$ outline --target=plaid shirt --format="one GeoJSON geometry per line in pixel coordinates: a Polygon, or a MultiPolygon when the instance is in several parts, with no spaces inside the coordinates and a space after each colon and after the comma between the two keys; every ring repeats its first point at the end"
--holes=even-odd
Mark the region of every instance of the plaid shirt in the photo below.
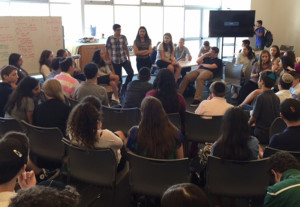
{"type": "Polygon", "coordinates": [[[122,35],[118,38],[112,35],[113,36],[108,37],[106,44],[106,48],[111,51],[111,59],[112,63],[116,64],[120,64],[126,61],[127,60],[126,53],[126,48],[128,44],[126,36],[122,35]]]}

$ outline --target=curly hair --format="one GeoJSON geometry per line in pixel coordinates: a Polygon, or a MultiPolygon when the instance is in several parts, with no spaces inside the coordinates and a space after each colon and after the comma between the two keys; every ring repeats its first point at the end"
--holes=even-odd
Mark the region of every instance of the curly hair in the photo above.
{"type": "Polygon", "coordinates": [[[58,189],[46,186],[45,186],[38,185],[33,187],[26,189],[19,190],[17,196],[11,199],[11,201],[9,205],[9,207],[31,207],[35,206],[52,207],[74,207],[79,206],[79,200],[80,196],[79,194],[74,187],[68,186],[66,186],[66,188],[62,190],[58,190],[58,189]]]}
{"type": "Polygon", "coordinates": [[[82,103],[84,104],[79,104],[74,107],[69,116],[67,123],[67,133],[73,141],[74,139],[78,144],[82,144],[87,150],[92,150],[96,147],[94,146],[97,141],[97,137],[98,123],[102,118],[101,113],[96,107],[89,103],[82,103]]]}

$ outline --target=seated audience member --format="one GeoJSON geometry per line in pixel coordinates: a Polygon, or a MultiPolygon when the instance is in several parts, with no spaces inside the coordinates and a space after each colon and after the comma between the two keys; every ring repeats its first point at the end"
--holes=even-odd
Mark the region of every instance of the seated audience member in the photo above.
{"type": "Polygon", "coordinates": [[[77,144],[83,146],[87,151],[92,150],[96,148],[111,148],[115,154],[117,162],[119,163],[119,166],[122,170],[125,162],[124,155],[122,160],[121,158],[121,149],[126,139],[124,135],[121,131],[114,133],[106,129],[102,129],[102,112],[98,110],[95,106],[90,103],[83,103],[75,106],[72,110],[69,116],[67,124],[67,133],[72,143],[77,144]]]}
{"type": "Polygon", "coordinates": [[[270,173],[274,174],[275,184],[268,187],[266,195],[264,201],[264,207],[295,207],[299,206],[300,200],[300,195],[299,197],[300,191],[300,165],[298,160],[293,156],[287,152],[278,152],[270,157],[270,173]]]}
{"type": "Polygon", "coordinates": [[[33,123],[33,112],[35,107],[34,98],[34,97],[39,95],[41,90],[40,85],[40,83],[36,79],[29,76],[27,76],[19,83],[17,87],[12,93],[9,98],[5,107],[5,111],[6,111],[5,117],[12,118],[13,118],[19,121],[23,120],[31,124],[33,123]]]}
{"type": "Polygon", "coordinates": [[[76,87],[79,83],[76,79],[71,76],[74,74],[74,63],[73,58],[69,57],[65,58],[62,58],[59,63],[60,67],[62,72],[54,77],[60,82],[62,87],[63,93],[67,98],[74,98],[74,95],[76,87]]]}
{"type": "MultiPolygon", "coordinates": [[[[250,41],[247,39],[243,40],[242,41],[242,46],[241,44],[242,48],[249,46],[250,46],[250,41]]],[[[243,49],[241,49],[240,48],[239,53],[242,53],[243,51],[243,49]]]]}
{"type": "Polygon", "coordinates": [[[0,117],[4,117],[5,113],[4,108],[8,100],[10,94],[13,92],[14,88],[14,87],[18,86],[16,84],[18,79],[17,68],[16,68],[12,66],[4,66],[1,70],[1,74],[2,82],[0,82],[0,97],[1,95],[0,102],[0,117]]]}
{"type": "Polygon", "coordinates": [[[269,129],[271,124],[275,118],[279,116],[279,109],[280,101],[278,97],[274,93],[271,89],[275,83],[276,77],[274,73],[269,71],[262,71],[260,75],[258,82],[259,86],[262,90],[261,94],[257,96],[253,109],[253,112],[249,120],[249,125],[251,126],[255,123],[253,134],[256,138],[257,137],[261,144],[269,144],[269,129]]]}
{"type": "Polygon", "coordinates": [[[204,41],[203,45],[200,49],[198,56],[199,57],[203,56],[204,54],[210,52],[211,49],[209,41],[204,41]]]}
{"type": "Polygon", "coordinates": [[[51,70],[51,64],[53,57],[53,52],[49,50],[44,50],[41,54],[39,61],[40,67],[40,72],[43,76],[44,80],[46,79],[51,72],[52,68],[51,70]]]}
{"type": "Polygon", "coordinates": [[[88,63],[90,64],[85,65],[84,69],[84,73],[87,79],[86,81],[76,87],[74,98],[77,100],[81,101],[85,96],[92,95],[98,97],[103,105],[108,106],[108,104],[109,106],[107,93],[104,87],[97,85],[98,70],[97,65],[93,63],[88,63]]]}
{"type": "Polygon", "coordinates": [[[158,50],[156,58],[156,63],[158,67],[162,68],[166,68],[173,72],[175,77],[175,83],[178,80],[181,73],[181,67],[177,61],[175,59],[175,51],[174,46],[172,41],[172,37],[170,33],[165,33],[163,37],[163,42],[158,46],[158,50]]]}
{"type": "MultiPolygon", "coordinates": [[[[187,47],[184,46],[185,40],[184,38],[180,38],[178,46],[175,47],[175,57],[176,61],[191,61],[192,59],[192,57],[187,47]]],[[[187,67],[182,69],[181,72],[182,77],[184,77],[185,76],[187,72],[191,71],[191,67],[187,67]]]]}
{"type": "Polygon", "coordinates": [[[295,71],[300,74],[300,60],[295,66],[295,71]]]}
{"type": "Polygon", "coordinates": [[[220,138],[213,144],[212,151],[212,155],[217,156],[224,159],[237,160],[254,160],[258,158],[259,149],[259,145],[258,140],[254,137],[250,135],[248,123],[248,117],[242,108],[235,107],[227,110],[224,116],[222,124],[222,134],[220,138]]]}
{"type": "Polygon", "coordinates": [[[224,115],[227,110],[228,109],[234,106],[232,105],[227,103],[225,98],[226,92],[226,85],[221,81],[216,81],[211,84],[211,85],[209,89],[211,93],[209,100],[204,100],[200,103],[195,112],[197,114],[207,116],[220,116],[224,115]]]}
{"type": "Polygon", "coordinates": [[[291,57],[287,56],[282,56],[281,59],[281,65],[285,72],[294,71],[295,71],[295,64],[292,59],[291,57]]]}
{"type": "Polygon", "coordinates": [[[58,189],[53,187],[43,186],[35,186],[27,189],[23,189],[18,191],[16,196],[12,198],[10,203],[8,207],[35,207],[39,206],[48,207],[75,207],[79,206],[79,198],[80,196],[76,189],[68,185],[65,189],[61,190],[58,189]]]}
{"type": "Polygon", "coordinates": [[[181,184],[177,184],[170,187],[165,191],[162,197],[161,202],[161,207],[210,207],[209,202],[206,193],[200,188],[196,185],[191,183],[183,183],[181,184]]]}
{"type": "Polygon", "coordinates": [[[151,63],[154,64],[155,64],[156,60],[158,46],[162,43],[159,41],[154,47],[153,45],[151,56],[150,54],[151,63]]]}
{"type": "Polygon", "coordinates": [[[64,104],[65,99],[64,98],[62,91],[61,85],[59,81],[55,79],[48,79],[50,80],[46,80],[43,86],[44,88],[44,93],[46,97],[47,101],[43,103],[38,105],[34,110],[33,117],[33,124],[37,126],[44,127],[58,127],[64,135],[66,131],[66,125],[68,117],[69,114],[71,109],[68,105],[64,104]]]}
{"type": "Polygon", "coordinates": [[[58,51],[57,49],[56,57],[63,58],[65,58],[69,56],[68,53],[68,51],[64,49],[59,49],[58,51]]]}
{"type": "Polygon", "coordinates": [[[140,108],[141,103],[147,92],[152,89],[153,85],[147,81],[151,80],[150,79],[150,69],[146,67],[143,67],[139,70],[138,79],[139,80],[135,80],[129,83],[127,87],[127,89],[123,103],[123,107],[126,108],[131,108],[136,107],[140,108]]]}
{"type": "MultiPolygon", "coordinates": [[[[284,74],[280,76],[278,84],[279,90],[279,91],[275,93],[279,98],[280,99],[280,103],[286,99],[288,98],[292,98],[292,96],[290,90],[289,90],[291,86],[293,81],[293,77],[289,74],[288,73],[284,73],[284,74]]],[[[241,107],[245,110],[252,110],[253,108],[254,101],[257,96],[262,93],[262,90],[260,89],[256,89],[248,95],[245,99],[239,106],[240,107],[241,107]]]]}
{"type": "Polygon", "coordinates": [[[29,75],[28,72],[21,67],[23,63],[23,59],[21,55],[17,53],[11,53],[9,57],[9,65],[15,66],[17,68],[18,76],[19,77],[17,81],[17,84],[25,77],[29,75]]]}
{"type": "Polygon", "coordinates": [[[290,89],[292,96],[295,99],[300,100],[300,73],[294,71],[290,71],[292,72],[289,72],[293,77],[294,78],[292,86],[290,89]]]}
{"type": "Polygon", "coordinates": [[[176,91],[176,85],[174,77],[172,73],[172,72],[167,69],[161,69],[158,74],[154,82],[153,90],[148,91],[146,95],[147,96],[153,96],[157,98],[161,101],[163,107],[166,113],[178,113],[180,114],[181,124],[181,130],[184,131],[185,121],[185,115],[186,105],[184,97],[176,91]]]}
{"type": "Polygon", "coordinates": [[[19,186],[23,189],[35,186],[36,182],[35,176],[33,171],[27,172],[25,171],[28,159],[29,151],[29,140],[24,134],[15,132],[11,132],[4,135],[0,140],[0,207],[6,207],[9,205],[10,199],[16,195],[14,190],[16,185],[16,181],[18,181],[19,186]]]}
{"type": "Polygon", "coordinates": [[[280,76],[278,84],[279,90],[276,94],[279,98],[280,99],[280,103],[282,103],[285,99],[292,98],[292,94],[291,94],[290,90],[289,90],[292,85],[294,77],[288,73],[284,73],[284,74],[280,76]]]}
{"type": "Polygon", "coordinates": [[[183,136],[180,130],[175,127],[169,120],[167,115],[161,103],[157,98],[153,97],[145,97],[141,105],[141,120],[139,126],[135,126],[130,129],[126,147],[132,152],[145,157],[161,159],[178,159],[184,157],[183,148],[183,136]]]}
{"type": "Polygon", "coordinates": [[[54,78],[55,76],[61,73],[61,69],[59,63],[59,62],[61,59],[60,57],[56,57],[52,59],[51,66],[52,70],[51,72],[46,79],[46,80],[54,78]]]}
{"type": "Polygon", "coordinates": [[[110,68],[110,67],[105,61],[105,50],[96,50],[94,53],[92,60],[97,66],[98,68],[98,84],[106,84],[111,86],[113,93],[112,100],[116,101],[116,102],[120,103],[119,96],[118,88],[119,80],[119,76],[113,72],[112,71],[110,68]]]}
{"type": "Polygon", "coordinates": [[[91,104],[95,107],[96,107],[97,110],[101,112],[102,111],[102,107],[101,100],[98,98],[92,95],[89,95],[85,97],[78,103],[82,104],[87,103],[91,104]]]}
{"type": "Polygon", "coordinates": [[[252,67],[252,71],[250,76],[250,80],[245,82],[245,83],[241,88],[239,92],[238,99],[238,104],[241,104],[250,93],[255,90],[258,89],[258,83],[259,75],[262,71],[267,70],[271,71],[272,69],[272,63],[270,57],[270,53],[266,50],[262,50],[260,54],[259,59],[256,63],[254,63],[252,67]]]}
{"type": "Polygon", "coordinates": [[[179,43],[177,47],[175,47],[175,57],[176,61],[180,61],[180,60],[184,61],[186,60],[191,61],[192,59],[192,57],[187,47],[184,46],[185,40],[184,38],[180,38],[179,43]]]}
{"type": "MultiPolygon", "coordinates": [[[[244,78],[246,73],[246,69],[248,68],[249,64],[252,64],[255,59],[255,54],[253,52],[251,47],[246,45],[246,46],[243,47],[242,52],[239,53],[236,60],[236,64],[241,65],[239,64],[243,64],[242,73],[242,78],[244,78]]],[[[237,87],[233,86],[231,91],[232,93],[232,99],[237,99],[238,97],[238,92],[237,87]]],[[[243,80],[244,82],[244,79],[243,80]]]]}
{"type": "Polygon", "coordinates": [[[294,52],[294,51],[289,50],[289,51],[284,52],[283,56],[289,56],[292,60],[295,66],[297,63],[296,56],[294,52]]]}
{"type": "Polygon", "coordinates": [[[290,151],[300,151],[300,139],[299,141],[300,133],[300,102],[294,99],[287,99],[281,103],[280,108],[280,115],[281,117],[287,125],[287,127],[283,132],[273,135],[270,140],[269,146],[273,148],[290,151]]]}
{"type": "Polygon", "coordinates": [[[272,66],[272,71],[276,73],[278,73],[276,72],[280,70],[280,67],[281,69],[279,62],[280,64],[280,51],[278,46],[276,45],[272,45],[269,51],[270,51],[272,66]]]}
{"type": "Polygon", "coordinates": [[[199,67],[198,69],[191,72],[184,77],[179,87],[178,92],[181,94],[183,94],[186,88],[190,82],[194,82],[196,80],[197,84],[196,91],[195,93],[193,103],[192,101],[191,106],[198,106],[200,103],[202,99],[202,94],[204,86],[204,82],[207,80],[213,79],[222,69],[223,65],[221,60],[218,57],[219,49],[216,47],[212,47],[211,51],[199,57],[197,61],[199,67]]]}

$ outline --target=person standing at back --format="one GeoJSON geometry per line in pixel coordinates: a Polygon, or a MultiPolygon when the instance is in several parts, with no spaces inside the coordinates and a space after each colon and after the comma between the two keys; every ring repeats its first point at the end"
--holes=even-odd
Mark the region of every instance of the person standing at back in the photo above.
{"type": "Polygon", "coordinates": [[[119,77],[119,79],[122,83],[122,67],[124,68],[127,73],[127,77],[122,89],[121,93],[126,91],[127,85],[132,79],[133,77],[133,71],[130,60],[129,51],[127,46],[128,44],[126,36],[122,35],[121,34],[121,27],[119,24],[115,24],[113,25],[114,35],[109,36],[106,43],[106,48],[108,52],[110,60],[108,62],[113,64],[113,69],[114,67],[115,72],[119,77]]]}
{"type": "Polygon", "coordinates": [[[264,40],[265,28],[261,25],[263,24],[262,20],[258,20],[256,23],[255,28],[254,26],[254,30],[256,37],[256,50],[263,50],[264,48],[264,40]]]}
{"type": "Polygon", "coordinates": [[[150,54],[152,54],[152,45],[151,40],[148,35],[148,33],[145,27],[143,26],[141,26],[138,31],[138,33],[134,42],[134,52],[136,56],[137,70],[140,71],[142,67],[146,67],[151,68],[152,64],[150,57],[150,54]]]}

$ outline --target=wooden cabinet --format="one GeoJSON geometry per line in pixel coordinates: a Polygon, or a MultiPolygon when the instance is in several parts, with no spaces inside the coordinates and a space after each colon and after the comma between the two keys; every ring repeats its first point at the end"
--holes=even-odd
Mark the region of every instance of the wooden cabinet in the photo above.
{"type": "Polygon", "coordinates": [[[87,44],[78,46],[78,54],[80,54],[79,65],[83,72],[84,67],[86,64],[91,62],[92,60],[93,55],[95,51],[99,49],[104,50],[105,50],[105,44],[98,44],[94,43],[96,44],[87,44]]]}

